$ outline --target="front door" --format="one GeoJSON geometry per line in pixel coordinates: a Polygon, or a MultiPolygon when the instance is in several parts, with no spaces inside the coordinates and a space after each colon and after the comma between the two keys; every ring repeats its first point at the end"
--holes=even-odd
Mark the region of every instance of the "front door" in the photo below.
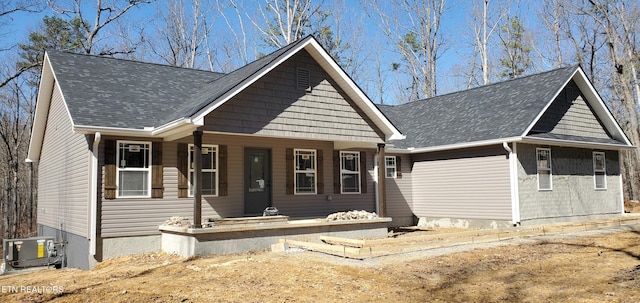
{"type": "Polygon", "coordinates": [[[271,205],[271,152],[269,149],[257,148],[245,148],[244,155],[244,213],[247,215],[261,215],[265,209],[271,205]]]}

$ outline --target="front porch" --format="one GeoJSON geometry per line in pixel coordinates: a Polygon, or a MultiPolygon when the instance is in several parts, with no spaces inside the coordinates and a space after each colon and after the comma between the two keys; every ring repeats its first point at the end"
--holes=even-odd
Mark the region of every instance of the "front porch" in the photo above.
{"type": "Polygon", "coordinates": [[[253,217],[226,219],[221,219],[213,222],[212,226],[201,228],[193,228],[176,226],[162,225],[158,228],[161,232],[161,249],[167,253],[176,254],[187,258],[195,256],[202,256],[214,254],[230,254],[270,248],[272,244],[276,244],[281,239],[312,241],[319,241],[320,236],[329,236],[360,239],[386,238],[388,225],[392,218],[382,218],[330,221],[324,218],[291,220],[285,216],[274,216],[272,217],[253,217]]]}

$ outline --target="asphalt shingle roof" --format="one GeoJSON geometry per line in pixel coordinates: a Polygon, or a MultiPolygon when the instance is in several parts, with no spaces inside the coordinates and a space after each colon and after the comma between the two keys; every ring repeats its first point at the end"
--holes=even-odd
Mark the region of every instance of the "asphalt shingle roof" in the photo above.
{"type": "Polygon", "coordinates": [[[391,142],[398,148],[423,148],[522,136],[525,130],[565,84],[578,68],[578,66],[571,66],[542,73],[435,97],[394,106],[379,106],[385,115],[408,137],[404,140],[391,142]]]}
{"type": "Polygon", "coordinates": [[[250,77],[293,48],[313,38],[309,36],[261,58],[228,74],[111,58],[54,51],[49,51],[48,55],[56,77],[62,91],[73,121],[77,125],[141,129],[148,127],[158,127],[175,120],[193,115],[250,77]]]}
{"type": "Polygon", "coordinates": [[[78,125],[112,127],[139,129],[161,125],[169,121],[170,117],[182,109],[184,103],[189,100],[190,96],[224,75],[219,73],[118,59],[54,51],[48,51],[48,55],[74,124],[78,125]]]}

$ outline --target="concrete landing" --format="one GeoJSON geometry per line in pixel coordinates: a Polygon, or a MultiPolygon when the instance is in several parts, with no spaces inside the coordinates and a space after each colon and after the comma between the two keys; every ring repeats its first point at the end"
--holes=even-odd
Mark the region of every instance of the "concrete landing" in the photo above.
{"type": "Polygon", "coordinates": [[[177,254],[186,258],[214,254],[230,254],[270,248],[272,244],[278,243],[279,239],[293,239],[305,241],[319,241],[320,236],[330,236],[350,238],[386,238],[388,231],[388,225],[392,218],[378,218],[376,219],[360,220],[328,221],[321,219],[295,220],[283,222],[270,222],[231,224],[215,225],[211,227],[198,229],[172,226],[160,226],[161,236],[161,247],[163,251],[173,254],[177,254]]]}

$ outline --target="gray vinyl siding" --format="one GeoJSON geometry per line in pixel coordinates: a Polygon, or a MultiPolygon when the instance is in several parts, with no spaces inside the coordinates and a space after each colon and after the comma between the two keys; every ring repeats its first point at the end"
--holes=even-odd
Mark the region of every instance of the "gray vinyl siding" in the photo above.
{"type": "MultiPolygon", "coordinates": [[[[219,197],[205,196],[202,201],[202,218],[242,217],[244,213],[243,151],[245,147],[257,147],[270,148],[272,155],[272,197],[273,205],[278,208],[281,214],[293,217],[323,217],[333,212],[357,209],[358,210],[375,211],[375,193],[373,181],[374,150],[367,150],[367,194],[333,194],[333,143],[325,141],[279,139],[248,136],[238,136],[211,134],[204,134],[203,144],[227,145],[227,167],[228,195],[219,197]],[[286,148],[319,149],[323,150],[324,194],[306,195],[287,195],[285,186],[286,182],[286,148]]],[[[192,218],[193,212],[193,198],[178,198],[177,143],[193,143],[189,137],[176,142],[163,142],[164,197],[160,199],[126,199],[102,200],[101,237],[111,237],[158,234],[158,226],[172,216],[182,216],[192,218]]]]}
{"type": "Polygon", "coordinates": [[[413,155],[413,170],[411,175],[413,182],[413,204],[414,214],[418,217],[428,217],[501,220],[512,220],[511,206],[509,162],[505,150],[500,146],[486,147],[454,150],[413,155]]]}
{"type": "Polygon", "coordinates": [[[386,154],[386,156],[396,156],[401,158],[401,171],[402,175],[401,178],[386,178],[386,197],[387,215],[391,217],[413,217],[412,204],[412,183],[411,160],[410,155],[400,155],[386,154]]]}
{"type": "Polygon", "coordinates": [[[88,148],[88,142],[84,135],[74,134],[72,130],[72,124],[59,89],[55,84],[50,106],[40,158],[38,165],[38,211],[37,218],[38,224],[54,228],[61,229],[79,236],[87,237],[88,231],[90,156],[90,152],[88,148]]]}
{"type": "Polygon", "coordinates": [[[334,141],[383,142],[384,136],[346,94],[304,49],[279,66],[210,114],[205,119],[205,129],[220,132],[250,134],[334,141]],[[311,93],[296,87],[296,70],[300,67],[310,69],[311,93]]]}
{"type": "Polygon", "coordinates": [[[531,131],[535,133],[548,133],[562,135],[566,135],[608,139],[610,137],[607,133],[604,128],[582,96],[579,89],[572,80],[556,98],[531,131]]]}
{"type": "Polygon", "coordinates": [[[620,169],[619,156],[618,151],[605,151],[606,167],[606,190],[596,190],[595,186],[592,154],[594,150],[577,148],[540,146],[525,144],[517,144],[518,158],[519,198],[521,220],[525,225],[527,221],[565,221],[569,217],[580,218],[608,214],[621,214],[620,169]],[[551,148],[552,182],[552,190],[538,190],[536,155],[536,147],[551,148]]]}

